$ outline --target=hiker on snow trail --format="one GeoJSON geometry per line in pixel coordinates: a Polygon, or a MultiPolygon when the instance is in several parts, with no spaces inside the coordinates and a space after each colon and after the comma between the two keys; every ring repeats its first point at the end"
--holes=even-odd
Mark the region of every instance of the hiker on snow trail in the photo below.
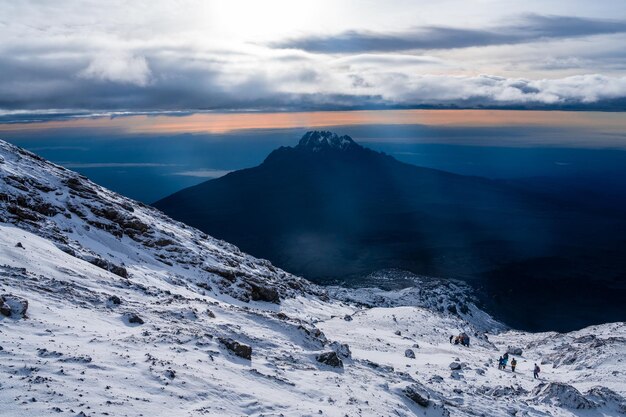
{"type": "Polygon", "coordinates": [[[454,343],[453,342],[454,335],[451,335],[449,339],[450,344],[454,343]]]}
{"type": "Polygon", "coordinates": [[[535,362],[534,367],[534,379],[536,379],[539,377],[540,369],[540,368],[535,362]]]}
{"type": "Polygon", "coordinates": [[[498,362],[498,369],[502,370],[504,365],[504,360],[502,356],[500,356],[498,362]]]}
{"type": "Polygon", "coordinates": [[[514,357],[511,362],[511,366],[512,372],[515,372],[516,364],[517,366],[517,362],[514,357]]]}

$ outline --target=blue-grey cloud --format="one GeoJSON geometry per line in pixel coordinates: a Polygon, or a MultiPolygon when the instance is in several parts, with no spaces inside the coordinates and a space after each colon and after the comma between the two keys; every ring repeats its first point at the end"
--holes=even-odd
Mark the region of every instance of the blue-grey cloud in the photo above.
{"type": "Polygon", "coordinates": [[[571,45],[567,51],[553,48],[540,56],[528,56],[527,51],[501,58],[491,67],[491,57],[480,55],[478,64],[466,62],[467,50],[455,62],[454,53],[426,54],[394,53],[390,51],[413,49],[443,49],[525,42],[626,32],[626,22],[573,17],[529,15],[510,24],[486,29],[471,29],[430,26],[406,33],[348,32],[335,36],[302,38],[280,42],[281,47],[298,47],[318,52],[347,52],[333,57],[296,50],[283,50],[247,45],[227,49],[156,37],[117,37],[116,26],[104,31],[87,25],[68,26],[60,34],[47,24],[27,30],[31,26],[17,24],[0,26],[0,122],[25,122],[81,116],[167,113],[172,115],[211,110],[333,110],[395,108],[529,108],[626,110],[626,78],[622,75],[626,62],[619,48],[625,35],[593,43],[582,52],[571,45]],[[498,70],[507,64],[516,64],[527,77],[475,76],[485,60],[491,72],[509,74],[513,72],[498,70]],[[555,74],[558,69],[577,70],[555,74]],[[528,68],[544,71],[539,76],[528,68]]]}
{"type": "Polygon", "coordinates": [[[410,31],[389,33],[351,30],[333,35],[311,35],[273,43],[272,47],[298,49],[318,53],[352,53],[450,49],[526,43],[549,39],[562,39],[607,34],[626,33],[626,21],[565,16],[537,15],[532,14],[525,16],[510,24],[498,26],[488,29],[477,29],[436,26],[424,26],[410,31]]]}

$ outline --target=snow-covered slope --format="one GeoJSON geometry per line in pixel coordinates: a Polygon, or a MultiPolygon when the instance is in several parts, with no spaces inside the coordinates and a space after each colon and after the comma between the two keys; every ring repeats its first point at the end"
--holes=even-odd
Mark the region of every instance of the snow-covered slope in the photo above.
{"type": "Polygon", "coordinates": [[[234,247],[170,219],[155,210],[105,190],[82,177],[0,141],[0,309],[11,316],[0,315],[0,416],[80,415],[143,416],[262,416],[435,416],[450,415],[615,416],[625,413],[626,325],[622,323],[598,326],[570,334],[529,334],[510,331],[476,308],[471,299],[459,298],[457,288],[415,283],[424,288],[400,291],[324,289],[245,254],[234,247]],[[498,370],[493,361],[510,346],[523,349],[516,374],[498,370]],[[470,348],[449,344],[449,336],[464,331],[473,336],[470,348]],[[542,380],[532,380],[532,363],[541,362],[542,380]],[[443,302],[432,304],[434,290],[443,302]],[[19,310],[28,301],[25,315],[19,310]]]}

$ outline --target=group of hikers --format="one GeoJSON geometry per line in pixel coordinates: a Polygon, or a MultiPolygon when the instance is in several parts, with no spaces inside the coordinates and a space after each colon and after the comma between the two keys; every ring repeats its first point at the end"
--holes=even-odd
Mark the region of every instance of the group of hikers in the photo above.
{"type": "MultiPolygon", "coordinates": [[[[464,346],[469,347],[470,343],[470,339],[467,333],[463,332],[456,336],[451,335],[449,339],[450,343],[456,345],[460,344],[464,346]]],[[[498,369],[505,370],[509,363],[509,354],[510,353],[506,352],[499,358],[498,363],[498,369]]],[[[535,362],[533,372],[534,379],[539,379],[540,368],[535,362]]],[[[512,373],[516,371],[517,364],[517,360],[515,358],[511,358],[510,366],[512,373]]]]}
{"type": "MultiPolygon", "coordinates": [[[[508,351],[503,355],[499,357],[498,364],[498,369],[505,370],[508,364],[509,356],[508,351]]],[[[535,362],[533,372],[534,379],[539,379],[540,367],[535,362]]],[[[515,372],[517,364],[517,360],[513,357],[510,364],[512,372],[515,372]]]]}
{"type": "MultiPolygon", "coordinates": [[[[507,366],[509,358],[509,356],[508,352],[499,357],[498,364],[498,369],[503,370],[505,370],[507,366]]],[[[512,358],[511,363],[511,368],[512,372],[515,372],[515,369],[517,365],[517,362],[515,358],[512,358]]]]}
{"type": "Polygon", "coordinates": [[[456,345],[460,344],[466,347],[469,347],[470,343],[470,337],[464,332],[461,333],[455,337],[454,335],[451,335],[449,340],[451,344],[453,343],[456,345]]]}

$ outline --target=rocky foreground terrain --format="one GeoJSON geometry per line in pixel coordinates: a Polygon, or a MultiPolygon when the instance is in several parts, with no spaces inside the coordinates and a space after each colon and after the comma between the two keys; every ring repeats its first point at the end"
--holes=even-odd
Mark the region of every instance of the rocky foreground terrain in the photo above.
{"type": "Polygon", "coordinates": [[[112,193],[81,176],[6,143],[0,141],[0,416],[243,416],[617,416],[626,414],[626,323],[610,323],[566,334],[517,332],[492,319],[475,305],[468,289],[460,283],[425,280],[403,290],[321,288],[240,251],[235,247],[174,221],[154,209],[112,193]],[[506,350],[519,361],[516,372],[498,370],[496,360],[506,350]],[[450,344],[448,338],[463,331],[471,335],[471,347],[450,344]],[[542,367],[540,380],[533,380],[532,369],[535,362],[542,367]]]}

